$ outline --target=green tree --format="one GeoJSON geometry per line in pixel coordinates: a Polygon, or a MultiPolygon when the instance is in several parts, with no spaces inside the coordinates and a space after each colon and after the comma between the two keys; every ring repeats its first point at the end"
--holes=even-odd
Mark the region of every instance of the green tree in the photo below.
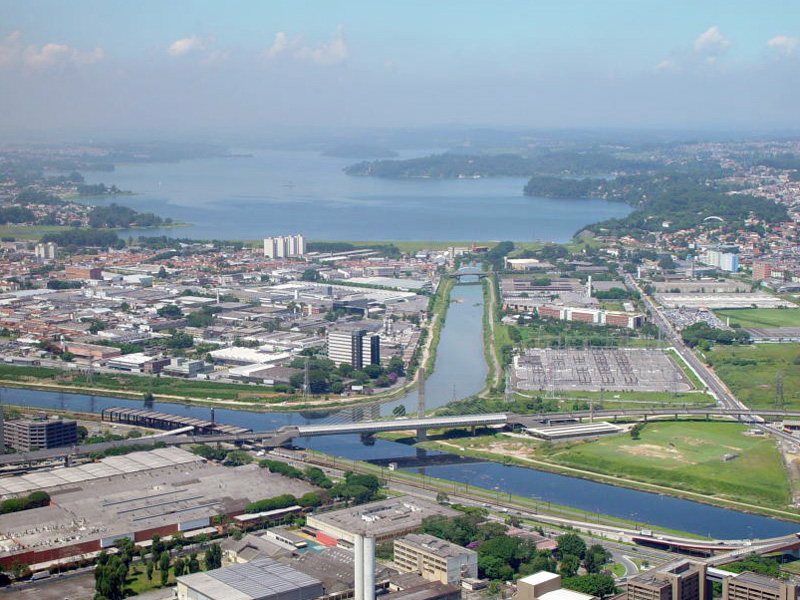
{"type": "Polygon", "coordinates": [[[564,577],[574,577],[577,573],[581,562],[577,556],[570,554],[562,554],[559,566],[559,573],[564,577]]]}
{"type": "Polygon", "coordinates": [[[565,555],[572,555],[580,559],[584,558],[586,551],[586,545],[583,539],[579,535],[569,532],[556,537],[558,555],[562,557],[565,555]]]}
{"type": "Polygon", "coordinates": [[[406,409],[405,405],[401,404],[397,406],[395,406],[392,410],[392,412],[393,416],[397,417],[401,417],[406,415],[406,409]]]}
{"type": "Polygon", "coordinates": [[[610,575],[595,573],[591,573],[587,575],[578,577],[567,577],[562,582],[564,588],[601,598],[617,593],[617,589],[615,585],[614,580],[610,575]]]}

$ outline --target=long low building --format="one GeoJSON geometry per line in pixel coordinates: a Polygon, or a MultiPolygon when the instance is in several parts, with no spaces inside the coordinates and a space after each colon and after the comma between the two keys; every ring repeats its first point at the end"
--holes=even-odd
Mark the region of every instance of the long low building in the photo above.
{"type": "Polygon", "coordinates": [[[352,546],[356,535],[367,535],[378,543],[392,539],[412,532],[420,527],[424,518],[439,515],[447,517],[455,517],[462,513],[430,501],[410,496],[401,496],[340,510],[311,515],[307,519],[307,526],[318,531],[317,537],[321,542],[330,545],[344,540],[346,546],[352,546]]]}
{"type": "Polygon", "coordinates": [[[126,537],[136,542],[149,540],[154,534],[164,536],[208,527],[214,517],[240,515],[248,503],[285,493],[299,496],[315,489],[307,483],[272,473],[253,464],[237,467],[226,467],[206,462],[198,456],[176,448],[156,450],[109,458],[78,467],[59,468],[26,476],[19,486],[14,485],[18,477],[0,479],[5,489],[10,492],[16,487],[21,494],[42,489],[50,494],[51,502],[49,506],[0,515],[0,563],[7,568],[14,563],[34,564],[67,559],[112,546],[118,539],[126,537]]]}

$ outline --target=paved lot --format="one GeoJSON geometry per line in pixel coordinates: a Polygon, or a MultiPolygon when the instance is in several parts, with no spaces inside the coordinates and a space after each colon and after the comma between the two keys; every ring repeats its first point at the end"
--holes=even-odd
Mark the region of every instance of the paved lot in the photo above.
{"type": "Polygon", "coordinates": [[[516,389],[532,391],[541,390],[597,391],[601,389],[609,391],[681,392],[691,390],[692,386],[671,358],[660,350],[626,349],[565,350],[559,349],[528,349],[523,356],[516,357],[514,363],[514,376],[516,389]]]}
{"type": "MultiPolygon", "coordinates": [[[[0,600],[92,600],[95,594],[94,585],[94,572],[86,572],[76,576],[67,574],[61,577],[54,576],[49,579],[30,584],[22,584],[26,587],[16,586],[0,590],[0,600]]],[[[172,588],[151,591],[141,595],[130,597],[126,600],[163,600],[173,598],[172,588]]]]}

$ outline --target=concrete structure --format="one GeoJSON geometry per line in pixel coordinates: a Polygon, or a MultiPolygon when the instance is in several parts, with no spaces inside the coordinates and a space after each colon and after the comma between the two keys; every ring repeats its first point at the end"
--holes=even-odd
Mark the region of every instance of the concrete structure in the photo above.
{"type": "Polygon", "coordinates": [[[681,559],[667,564],[655,569],[639,574],[628,580],[627,589],[627,600],[705,600],[712,597],[706,581],[706,565],[702,563],[681,559]]]}
{"type": "Polygon", "coordinates": [[[379,543],[416,531],[421,526],[423,518],[437,515],[452,517],[459,516],[460,512],[430,501],[410,496],[401,496],[349,508],[317,514],[309,515],[307,519],[307,526],[338,541],[342,545],[347,547],[354,546],[355,537],[367,535],[373,538],[379,543]]]}
{"type": "Polygon", "coordinates": [[[744,572],[733,576],[725,578],[722,583],[723,589],[722,600],[797,600],[799,596],[800,586],[797,580],[784,580],[750,572],[744,572]]]}
{"type": "Polygon", "coordinates": [[[306,254],[306,244],[304,236],[300,234],[289,236],[266,237],[263,244],[265,257],[272,258],[301,257],[306,254]]]}
{"type": "Polygon", "coordinates": [[[517,592],[513,597],[514,600],[594,600],[593,596],[561,588],[561,576],[556,574],[545,571],[541,571],[520,579],[517,581],[517,592]]]}
{"type": "Polygon", "coordinates": [[[349,364],[358,369],[371,364],[380,365],[380,335],[376,332],[357,324],[353,326],[343,326],[329,329],[327,335],[327,355],[337,366],[344,363],[349,364]]]}
{"type": "Polygon", "coordinates": [[[3,444],[18,451],[28,451],[34,449],[45,449],[77,445],[77,422],[69,420],[52,419],[50,420],[13,420],[5,422],[3,426],[3,444]]]}
{"type": "Polygon", "coordinates": [[[178,600],[310,600],[323,595],[322,582],[287,565],[265,557],[248,563],[178,577],[176,593],[178,600]]]}
{"type": "Polygon", "coordinates": [[[477,563],[477,553],[461,546],[446,541],[431,535],[414,533],[407,535],[394,541],[394,562],[401,571],[418,573],[428,580],[439,581],[446,584],[459,585],[462,577],[469,577],[474,578],[478,576],[477,563]]]}

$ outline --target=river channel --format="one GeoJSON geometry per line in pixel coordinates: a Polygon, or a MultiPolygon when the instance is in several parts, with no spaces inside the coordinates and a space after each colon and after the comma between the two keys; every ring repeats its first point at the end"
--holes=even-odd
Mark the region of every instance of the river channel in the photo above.
{"type": "MultiPolygon", "coordinates": [[[[500,497],[507,493],[583,510],[589,519],[598,514],[719,538],[766,538],[800,531],[800,524],[724,509],[686,500],[583,480],[525,468],[489,462],[413,467],[408,470],[443,479],[496,491],[500,497]]],[[[475,285],[458,285],[453,289],[452,298],[460,300],[451,303],[437,353],[436,369],[425,385],[428,408],[443,405],[453,399],[476,393],[482,386],[487,371],[482,352],[482,287],[475,285]]],[[[142,401],[98,396],[5,388],[1,390],[3,401],[10,404],[91,412],[97,412],[110,406],[142,407],[142,401]]],[[[413,447],[379,439],[367,446],[355,434],[294,440],[297,445],[345,458],[363,460],[379,460],[414,456],[417,452],[413,447]]],[[[326,413],[274,413],[230,410],[217,408],[214,415],[217,421],[259,430],[267,430],[290,424],[307,424],[330,418],[326,413]]],[[[152,410],[209,419],[209,408],[154,401],[152,410]]],[[[416,409],[416,391],[407,396],[384,405],[380,412],[385,414],[398,404],[404,404],[410,413],[416,409]]]]}

